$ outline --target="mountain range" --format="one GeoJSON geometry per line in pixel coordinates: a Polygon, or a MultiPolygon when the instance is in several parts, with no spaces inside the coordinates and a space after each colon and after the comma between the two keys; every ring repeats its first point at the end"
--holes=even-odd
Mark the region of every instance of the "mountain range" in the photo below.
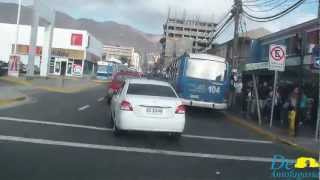
{"type": "MultiPolygon", "coordinates": [[[[112,21],[108,21],[100,22],[90,19],[84,18],[76,19],[65,13],[57,11],[56,14],[56,19],[55,26],[59,28],[65,28],[86,30],[106,45],[111,45],[128,46],[133,47],[139,51],[145,53],[160,53],[160,46],[159,42],[161,35],[152,34],[143,32],[136,29],[130,26],[122,24],[112,21]]],[[[9,3],[0,3],[0,23],[16,23],[17,11],[17,4],[9,3]]],[[[28,6],[22,6],[21,13],[21,24],[31,24],[32,8],[28,6]]],[[[40,20],[40,25],[42,24],[40,20]]]]}

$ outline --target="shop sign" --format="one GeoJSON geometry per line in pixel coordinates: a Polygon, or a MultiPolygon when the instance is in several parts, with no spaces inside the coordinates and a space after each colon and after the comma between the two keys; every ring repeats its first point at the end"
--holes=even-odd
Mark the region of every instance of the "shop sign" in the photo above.
{"type": "Polygon", "coordinates": [[[60,57],[64,57],[72,59],[77,59],[81,60],[84,59],[84,51],[78,50],[67,49],[57,48],[53,48],[52,51],[51,55],[54,56],[60,57]]]}
{"type": "Polygon", "coordinates": [[[19,70],[20,60],[20,56],[15,55],[11,55],[9,59],[8,66],[8,74],[9,76],[13,76],[18,77],[19,75],[19,70]]]}
{"type": "Polygon", "coordinates": [[[278,45],[272,44],[269,49],[269,70],[278,71],[284,71],[285,69],[286,51],[286,47],[282,45],[278,45]]]}
{"type": "Polygon", "coordinates": [[[73,67],[73,74],[79,76],[81,75],[82,67],[82,66],[78,64],[74,64],[73,67]]]}
{"type": "Polygon", "coordinates": [[[82,34],[77,34],[73,33],[71,36],[71,45],[74,46],[82,46],[83,36],[82,34]]]}
{"type": "MultiPolygon", "coordinates": [[[[30,50],[29,45],[25,45],[19,44],[17,45],[17,49],[16,53],[22,55],[28,55],[30,50]]],[[[37,56],[41,56],[42,52],[42,47],[37,46],[36,49],[36,54],[37,56]]],[[[14,43],[12,46],[12,54],[14,51],[14,43]]]]}
{"type": "Polygon", "coordinates": [[[269,67],[269,63],[267,62],[262,62],[258,63],[250,63],[245,65],[245,71],[259,70],[264,69],[268,69],[269,67]]]}

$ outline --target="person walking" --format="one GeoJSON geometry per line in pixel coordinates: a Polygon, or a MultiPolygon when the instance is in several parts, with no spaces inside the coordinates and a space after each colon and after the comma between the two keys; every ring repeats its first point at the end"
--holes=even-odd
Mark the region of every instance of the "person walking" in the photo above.
{"type": "Polygon", "coordinates": [[[299,87],[295,87],[291,93],[290,92],[289,99],[288,115],[289,127],[289,135],[294,136],[296,135],[297,127],[297,113],[298,107],[299,95],[300,91],[299,87]]]}

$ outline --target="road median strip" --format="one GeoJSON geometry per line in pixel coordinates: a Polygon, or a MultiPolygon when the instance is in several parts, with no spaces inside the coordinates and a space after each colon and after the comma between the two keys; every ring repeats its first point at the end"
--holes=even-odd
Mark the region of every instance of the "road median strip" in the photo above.
{"type": "Polygon", "coordinates": [[[31,82],[27,80],[20,79],[11,77],[0,77],[0,80],[5,81],[9,83],[21,85],[31,85],[31,82]]]}
{"type": "Polygon", "coordinates": [[[73,88],[65,88],[45,86],[35,86],[35,88],[48,91],[51,92],[66,93],[66,94],[71,93],[76,93],[86,90],[96,87],[96,85],[88,85],[88,86],[73,88]]]}
{"type": "Polygon", "coordinates": [[[293,142],[293,141],[271,132],[260,127],[257,126],[259,125],[256,125],[250,122],[245,121],[245,120],[234,115],[231,115],[226,112],[224,112],[225,116],[227,117],[226,119],[238,124],[249,129],[266,137],[272,140],[280,142],[296,148],[297,149],[313,154],[317,156],[319,155],[319,152],[315,150],[307,148],[293,142]]]}
{"type": "Polygon", "coordinates": [[[27,98],[24,96],[20,96],[20,97],[5,99],[0,99],[0,106],[3,106],[11,104],[15,102],[17,102],[25,100],[27,98]]]}

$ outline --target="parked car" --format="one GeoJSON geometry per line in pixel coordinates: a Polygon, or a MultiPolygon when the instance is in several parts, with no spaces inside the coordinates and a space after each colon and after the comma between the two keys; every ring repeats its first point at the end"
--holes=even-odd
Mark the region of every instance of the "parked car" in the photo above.
{"type": "Polygon", "coordinates": [[[27,66],[26,65],[21,63],[20,65],[19,72],[22,73],[26,73],[27,71],[27,66]]]}
{"type": "Polygon", "coordinates": [[[124,130],[145,131],[166,132],[175,138],[179,137],[184,130],[185,122],[185,107],[182,102],[178,97],[174,89],[169,83],[161,81],[142,79],[129,79],[120,87],[116,95],[113,96],[111,103],[111,122],[113,126],[113,131],[116,136],[124,130]]]}
{"type": "Polygon", "coordinates": [[[108,84],[107,89],[107,100],[109,104],[114,93],[119,89],[126,79],[139,78],[143,77],[142,76],[142,73],[136,72],[131,72],[125,71],[123,72],[119,72],[114,75],[112,79],[111,83],[108,84]]]}
{"type": "Polygon", "coordinates": [[[34,73],[36,74],[40,74],[40,67],[36,65],[34,65],[34,73]]]}
{"type": "Polygon", "coordinates": [[[5,61],[0,61],[0,76],[7,75],[8,71],[8,63],[4,62],[5,61]]]}

